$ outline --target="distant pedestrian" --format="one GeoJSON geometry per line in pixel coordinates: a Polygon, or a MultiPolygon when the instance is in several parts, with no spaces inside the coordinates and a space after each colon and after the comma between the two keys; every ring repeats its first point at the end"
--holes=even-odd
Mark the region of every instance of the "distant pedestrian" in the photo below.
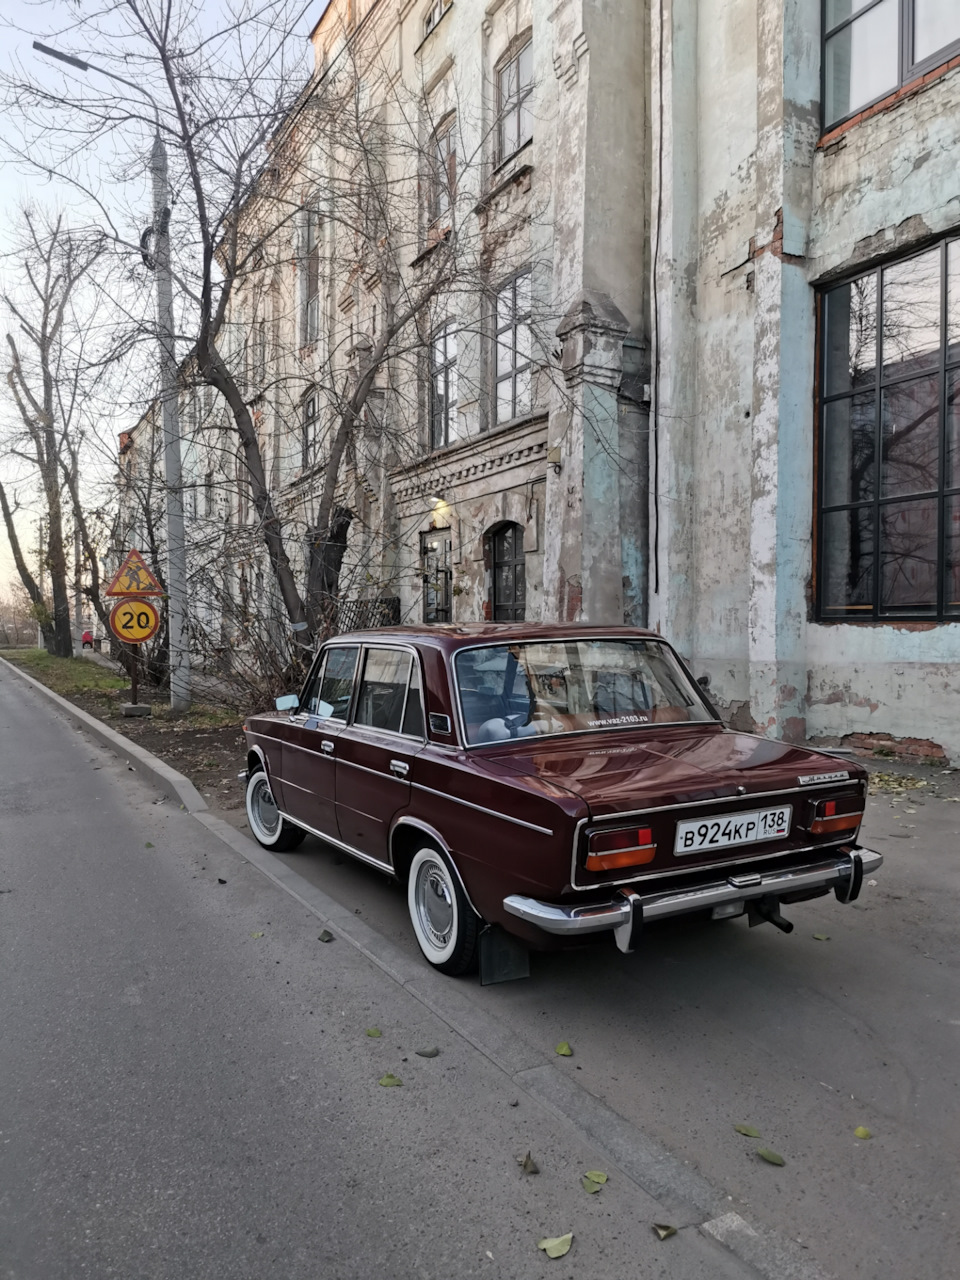
{"type": "Polygon", "coordinates": [[[83,649],[93,649],[93,635],[89,630],[85,630],[82,634],[81,639],[83,649]]]}

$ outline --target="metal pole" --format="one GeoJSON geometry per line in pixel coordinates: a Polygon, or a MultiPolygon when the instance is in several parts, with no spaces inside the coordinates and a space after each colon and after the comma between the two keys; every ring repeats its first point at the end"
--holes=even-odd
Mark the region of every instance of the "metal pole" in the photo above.
{"type": "Polygon", "coordinates": [[[160,388],[163,439],[167,546],[167,567],[170,706],[174,712],[185,712],[191,704],[189,638],[186,585],[187,580],[184,517],[183,513],[177,370],[174,339],[173,295],[170,256],[169,225],[170,214],[167,157],[161,137],[157,132],[151,155],[154,204],[154,257],[156,278],[161,371],[160,388]]]}
{"type": "Polygon", "coordinates": [[[132,661],[131,670],[131,705],[138,705],[138,675],[139,657],[138,646],[131,644],[129,647],[131,654],[132,661]]]}

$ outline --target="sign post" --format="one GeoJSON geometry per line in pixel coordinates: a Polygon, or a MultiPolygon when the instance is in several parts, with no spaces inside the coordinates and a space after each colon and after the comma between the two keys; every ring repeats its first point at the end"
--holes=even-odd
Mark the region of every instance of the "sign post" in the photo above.
{"type": "Polygon", "coordinates": [[[138,703],[138,671],[139,665],[138,646],[155,635],[160,625],[159,611],[148,597],[163,595],[162,588],[138,551],[131,550],[107,587],[105,594],[117,598],[109,619],[110,628],[117,639],[127,646],[131,657],[131,702],[122,707],[124,717],[150,716],[151,706],[138,703]]]}

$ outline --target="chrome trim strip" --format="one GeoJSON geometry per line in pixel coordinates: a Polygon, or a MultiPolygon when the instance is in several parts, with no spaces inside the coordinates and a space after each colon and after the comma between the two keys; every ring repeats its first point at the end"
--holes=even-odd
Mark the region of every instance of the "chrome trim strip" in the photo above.
{"type": "Polygon", "coordinates": [[[405,778],[401,778],[388,770],[383,771],[359,764],[355,762],[341,757],[337,757],[337,765],[348,766],[366,772],[382,779],[403,782],[410,782],[405,778]]]}
{"type": "Polygon", "coordinates": [[[285,812],[280,811],[281,817],[309,833],[349,854],[353,857],[391,875],[394,873],[391,865],[362,852],[332,836],[322,833],[300,820],[295,819],[285,812]]]}
{"type": "Polygon", "coordinates": [[[634,910],[641,909],[644,920],[666,918],[716,906],[725,902],[738,901],[770,894],[779,895],[809,888],[825,887],[850,875],[854,852],[862,858],[864,874],[873,874],[883,863],[882,855],[861,846],[845,856],[815,865],[761,876],[756,884],[748,886],[733,884],[730,879],[689,890],[645,897],[635,892],[621,896],[621,901],[580,906],[561,906],[518,895],[510,895],[502,901],[505,910],[551,933],[561,934],[597,932],[616,928],[629,922],[634,910]]]}
{"type": "Polygon", "coordinates": [[[553,830],[511,816],[507,814],[489,809],[446,792],[436,790],[421,783],[413,782],[409,785],[415,788],[465,806],[477,811],[528,829],[550,836],[555,835],[553,830]]]}

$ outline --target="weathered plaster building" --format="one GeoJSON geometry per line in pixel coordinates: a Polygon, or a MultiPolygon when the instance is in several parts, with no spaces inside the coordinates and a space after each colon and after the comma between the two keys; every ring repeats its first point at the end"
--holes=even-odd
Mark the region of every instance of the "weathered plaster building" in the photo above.
{"type": "Polygon", "coordinates": [[[960,9],[952,0],[827,1],[822,30],[820,6],[796,0],[666,0],[653,14],[653,270],[654,448],[659,481],[651,493],[651,541],[657,546],[650,616],[712,678],[714,693],[735,719],[789,738],[885,734],[923,751],[960,756],[960,244],[960,9]]]}
{"type": "MultiPolygon", "coordinates": [[[[663,630],[711,684],[732,721],[788,738],[873,735],[960,758],[960,7],[952,0],[824,0],[720,0],[667,0],[614,6],[602,0],[332,0],[312,33],[316,70],[266,172],[285,209],[277,252],[236,291],[228,327],[236,360],[245,366],[279,507],[304,544],[328,467],[340,387],[356,385],[382,333],[389,296],[412,296],[454,244],[460,266],[417,315],[416,338],[382,363],[338,474],[340,500],[353,511],[340,594],[399,599],[401,617],[438,621],[519,617],[647,624],[663,630]],[[362,80],[386,190],[401,193],[370,243],[396,249],[388,271],[358,247],[364,235],[341,214],[358,189],[342,179],[356,158],[318,154],[306,106],[352,75],[362,80]],[[398,125],[415,121],[416,146],[397,146],[398,125]]],[[[239,469],[227,519],[240,531],[251,524],[239,469]]],[[[252,531],[244,573],[257,573],[254,597],[270,597],[252,531]]],[[[199,449],[197,475],[213,474],[199,449]]]]}

